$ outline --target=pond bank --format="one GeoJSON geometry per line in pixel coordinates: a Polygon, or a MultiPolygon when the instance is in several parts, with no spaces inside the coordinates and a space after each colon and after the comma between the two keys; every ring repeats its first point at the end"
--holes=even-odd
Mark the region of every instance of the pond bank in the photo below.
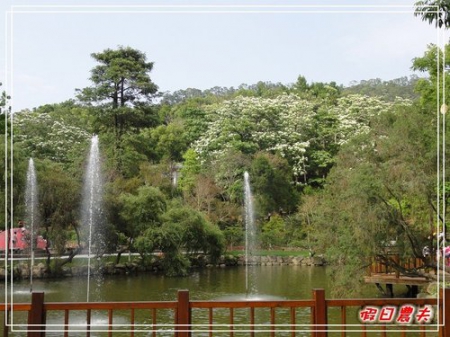
{"type": "MultiPolygon", "coordinates": [[[[100,272],[105,275],[123,275],[147,272],[159,273],[163,272],[162,267],[161,258],[155,256],[149,263],[145,264],[138,258],[122,263],[116,264],[112,262],[101,263],[95,263],[91,265],[91,273],[94,274],[100,272]]],[[[325,265],[325,261],[323,257],[319,256],[310,257],[294,256],[253,256],[248,263],[252,265],[271,266],[281,265],[290,266],[321,266],[325,265]]],[[[50,273],[44,263],[41,262],[34,265],[32,269],[33,277],[39,279],[43,278],[85,276],[88,274],[88,265],[64,265],[59,273],[50,273]]],[[[196,257],[191,257],[190,261],[192,269],[205,268],[222,268],[245,265],[245,256],[241,255],[236,256],[232,255],[228,255],[222,256],[216,264],[211,264],[203,254],[196,257]]],[[[30,277],[30,268],[28,261],[15,264],[13,270],[13,279],[26,279],[30,277]]],[[[5,280],[6,274],[5,267],[0,267],[0,280],[5,280]]]]}

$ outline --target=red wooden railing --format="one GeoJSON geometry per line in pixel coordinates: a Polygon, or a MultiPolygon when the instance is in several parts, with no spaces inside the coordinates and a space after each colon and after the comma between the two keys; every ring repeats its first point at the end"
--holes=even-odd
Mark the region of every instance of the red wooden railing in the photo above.
{"type": "MultiPolygon", "coordinates": [[[[253,336],[263,332],[265,336],[295,336],[307,330],[312,337],[322,337],[339,335],[343,337],[350,333],[364,336],[376,330],[379,336],[390,336],[394,334],[404,336],[419,332],[420,336],[433,336],[446,337],[450,336],[450,289],[441,290],[439,298],[403,299],[326,299],[324,289],[313,289],[312,300],[240,301],[190,301],[188,290],[179,290],[177,301],[157,302],[123,302],[45,303],[43,293],[33,293],[31,304],[5,304],[0,309],[3,313],[3,337],[14,336],[16,331],[11,329],[11,312],[28,314],[21,330],[23,334],[27,331],[27,337],[44,337],[46,332],[56,331],[49,324],[49,317],[56,312],[63,312],[62,322],[58,323],[58,330],[62,336],[72,336],[74,332],[71,320],[71,314],[85,312],[86,316],[81,329],[75,331],[78,337],[80,331],[89,337],[94,329],[92,322],[93,312],[107,312],[104,333],[109,336],[120,334],[134,336],[141,332],[140,327],[145,326],[147,335],[156,336],[163,332],[169,332],[177,337],[189,337],[199,332],[213,336],[217,333],[226,334],[232,337],[236,334],[253,336]],[[358,310],[368,305],[381,307],[388,305],[399,307],[405,304],[416,306],[433,305],[439,308],[435,322],[428,324],[397,325],[363,324],[356,319],[358,310]],[[128,322],[120,327],[114,324],[114,313],[128,312],[128,322]],[[219,325],[215,313],[223,310],[227,311],[228,321],[219,325]],[[163,310],[169,310],[171,323],[163,322],[158,318],[158,313],[163,310]],[[245,324],[237,323],[237,312],[245,311],[245,324]],[[142,311],[147,312],[145,324],[137,319],[137,313],[142,311]],[[259,310],[265,310],[268,314],[261,324],[258,320],[259,310]],[[305,310],[309,317],[305,323],[305,310]],[[286,315],[280,319],[280,311],[286,315]],[[301,323],[298,315],[303,314],[301,323]],[[331,311],[335,314],[332,319],[331,311]],[[349,324],[351,320],[355,324],[349,324]]],[[[95,330],[96,336],[100,330],[95,330]]],[[[16,329],[18,323],[14,322],[16,329]]],[[[242,321],[241,315],[238,321],[242,321]]]]}

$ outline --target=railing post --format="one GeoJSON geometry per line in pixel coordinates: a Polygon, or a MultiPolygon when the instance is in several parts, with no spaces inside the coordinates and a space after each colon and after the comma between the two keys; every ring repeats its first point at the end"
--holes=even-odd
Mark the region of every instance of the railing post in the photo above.
{"type": "Polygon", "coordinates": [[[177,331],[176,336],[179,337],[190,337],[191,335],[190,329],[191,319],[191,312],[189,296],[189,290],[178,290],[178,302],[176,316],[176,325],[175,330],[177,331]]]}
{"type": "Polygon", "coordinates": [[[44,308],[44,295],[43,291],[38,293],[32,293],[31,304],[31,309],[28,314],[28,332],[27,337],[45,337],[45,324],[46,314],[44,308]]]}
{"type": "Polygon", "coordinates": [[[450,308],[450,291],[449,287],[444,289],[440,289],[440,298],[442,298],[442,303],[439,307],[440,309],[439,316],[440,314],[439,320],[440,324],[439,329],[439,337],[447,337],[450,332],[450,312],[448,308],[450,308]]]}
{"type": "Polygon", "coordinates": [[[327,337],[327,309],[324,289],[313,289],[313,299],[315,303],[314,310],[314,330],[317,330],[312,336],[319,337],[327,337]]]}
{"type": "MultiPolygon", "coordinates": [[[[393,259],[396,264],[399,265],[400,261],[399,254],[395,254],[393,259]]],[[[398,279],[400,277],[400,273],[398,269],[395,268],[395,277],[398,279]]]]}
{"type": "Polygon", "coordinates": [[[8,337],[9,331],[9,323],[10,311],[9,309],[5,311],[3,317],[3,337],[8,337]]]}

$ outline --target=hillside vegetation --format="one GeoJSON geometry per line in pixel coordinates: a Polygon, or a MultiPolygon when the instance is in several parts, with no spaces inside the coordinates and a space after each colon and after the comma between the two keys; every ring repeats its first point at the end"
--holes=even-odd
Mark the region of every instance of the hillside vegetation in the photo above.
{"type": "MultiPolygon", "coordinates": [[[[167,275],[185,275],[189,268],[189,255],[203,252],[215,260],[229,247],[242,245],[244,237],[243,208],[243,173],[249,171],[255,201],[261,248],[288,247],[325,255],[337,280],[348,289],[349,282],[357,282],[373,256],[389,259],[386,246],[393,241],[402,259],[420,256],[431,269],[436,263],[421,253],[424,246],[433,246],[433,233],[444,227],[436,213],[439,200],[446,188],[436,164],[441,155],[437,142],[446,125],[440,125],[436,94],[438,76],[448,76],[443,67],[437,72],[434,59],[441,51],[431,45],[423,56],[415,59],[411,67],[424,73],[424,78],[413,77],[384,81],[378,79],[359,82],[345,88],[335,83],[310,83],[301,75],[294,84],[259,83],[232,88],[215,87],[204,91],[192,88],[171,93],[158,91],[150,76],[153,65],[142,52],[129,47],[120,47],[92,54],[97,63],[91,73],[92,86],[78,90],[72,100],[14,113],[13,159],[14,199],[6,211],[2,209],[3,224],[12,219],[26,219],[24,193],[28,158],[35,158],[39,188],[40,232],[52,243],[52,252],[63,253],[69,243],[86,244],[80,217],[82,181],[90,138],[95,134],[99,135],[105,181],[104,216],[107,227],[102,233],[108,252],[138,251],[145,260],[156,250],[164,253],[167,275]]],[[[401,270],[411,274],[423,274],[424,270],[401,270]]],[[[6,95],[2,104],[7,107],[6,95]]]]}

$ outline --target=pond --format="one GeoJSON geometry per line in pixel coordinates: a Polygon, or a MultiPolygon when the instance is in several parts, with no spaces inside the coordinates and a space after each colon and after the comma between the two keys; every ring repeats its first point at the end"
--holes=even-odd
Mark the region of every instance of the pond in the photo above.
{"type": "MultiPolygon", "coordinates": [[[[246,294],[246,268],[242,267],[213,268],[198,270],[188,277],[167,277],[160,275],[149,274],[110,276],[91,280],[90,302],[113,301],[176,301],[178,289],[189,289],[191,300],[243,300],[247,298],[254,299],[312,299],[312,288],[325,288],[326,297],[329,299],[332,285],[329,281],[326,274],[326,267],[286,266],[250,266],[255,288],[251,295],[246,294]]],[[[86,302],[87,282],[86,278],[74,277],[61,279],[41,280],[33,280],[33,291],[44,291],[46,302],[86,302]]],[[[12,294],[15,303],[30,302],[31,298],[29,282],[25,280],[14,282],[12,294]]],[[[99,324],[99,330],[106,328],[100,326],[107,323],[107,313],[99,313],[93,317],[93,323],[99,324]]],[[[122,315],[114,313],[114,325],[127,321],[126,314],[122,315]]],[[[310,322],[310,313],[298,311],[299,319],[306,323],[310,322]]],[[[72,315],[69,322],[84,321],[86,315],[81,313],[72,315]]],[[[151,314],[141,320],[150,324],[142,329],[150,330],[144,336],[151,336],[151,314]]],[[[173,314],[168,313],[158,317],[158,321],[173,322],[173,314]]],[[[59,322],[62,314],[49,313],[48,322],[59,322]]],[[[374,297],[378,295],[374,286],[366,288],[366,297],[374,297]]],[[[246,321],[245,315],[236,310],[235,322],[246,321]]],[[[208,319],[207,314],[195,316],[196,322],[206,323],[208,319]]],[[[3,303],[5,299],[5,284],[1,283],[0,288],[0,297],[3,303]]],[[[173,336],[172,332],[161,330],[156,336],[173,336]]],[[[14,316],[14,323],[19,322],[25,318],[25,314],[14,316]]],[[[71,331],[70,336],[85,336],[85,333],[71,331]]],[[[47,332],[46,336],[61,336],[61,332],[47,332]]],[[[92,331],[91,336],[107,336],[102,332],[92,331]]],[[[339,313],[331,312],[329,320],[334,321],[334,315],[338,319],[339,313]]],[[[25,332],[15,332],[13,336],[26,336],[25,332]]],[[[357,322],[357,314],[355,310],[351,321],[357,322]]],[[[194,336],[208,336],[207,333],[195,333],[194,336]]],[[[297,336],[308,336],[311,334],[305,331],[297,336]]],[[[266,313],[261,313],[260,319],[265,320],[266,313]]],[[[277,336],[290,335],[287,333],[277,333],[277,336]]],[[[118,331],[113,336],[122,336],[118,331]]],[[[213,336],[230,335],[225,333],[219,334],[213,336]]],[[[123,336],[128,336],[129,334],[123,332],[123,336]]],[[[220,311],[218,317],[220,322],[220,311]]],[[[235,335],[242,335],[236,332],[235,335]]]]}
{"type": "MultiPolygon", "coordinates": [[[[212,268],[202,269],[194,272],[188,277],[167,277],[160,275],[145,273],[137,275],[125,275],[105,276],[100,280],[93,277],[90,283],[90,301],[167,301],[176,300],[178,289],[188,289],[192,300],[211,300],[225,298],[243,299],[246,295],[246,276],[244,267],[229,267],[225,268],[212,268]]],[[[311,299],[313,288],[324,288],[328,294],[330,287],[326,274],[326,267],[286,266],[250,266],[255,290],[251,291],[256,295],[276,297],[282,299],[311,299]]],[[[82,277],[71,277],[58,279],[34,279],[33,284],[33,291],[45,291],[45,300],[50,302],[67,302],[86,301],[87,278],[82,277]]],[[[14,302],[29,302],[31,297],[29,291],[30,286],[27,279],[13,283],[14,302]]],[[[4,301],[4,284],[0,284],[0,299],[4,301]]]]}

